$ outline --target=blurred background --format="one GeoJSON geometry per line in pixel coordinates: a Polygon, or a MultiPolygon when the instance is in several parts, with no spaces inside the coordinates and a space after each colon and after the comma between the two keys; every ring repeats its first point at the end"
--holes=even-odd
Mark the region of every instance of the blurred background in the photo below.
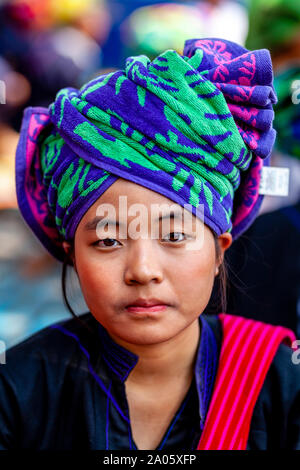
{"type": "MultiPolygon", "coordinates": [[[[47,106],[53,101],[58,90],[66,86],[78,87],[95,76],[124,66],[124,60],[131,55],[145,54],[151,59],[169,47],[182,53],[184,41],[190,38],[219,37],[237,42],[251,49],[266,48],[270,50],[274,66],[276,90],[279,98],[275,121],[278,137],[272,160],[272,165],[290,168],[290,191],[288,197],[266,196],[258,219],[251,232],[247,232],[228,255],[229,297],[228,312],[247,316],[290,327],[300,336],[300,104],[293,104],[291,98],[295,81],[300,80],[300,2],[296,0],[204,0],[200,1],[92,0],[0,0],[0,255],[0,338],[9,347],[51,323],[71,316],[63,303],[61,291],[61,265],[49,256],[24,223],[17,208],[14,178],[14,158],[23,111],[28,106],[47,106]]],[[[71,303],[77,314],[86,312],[87,308],[80,294],[75,274],[69,281],[71,303]]],[[[219,309],[212,297],[211,309],[219,309]]]]}

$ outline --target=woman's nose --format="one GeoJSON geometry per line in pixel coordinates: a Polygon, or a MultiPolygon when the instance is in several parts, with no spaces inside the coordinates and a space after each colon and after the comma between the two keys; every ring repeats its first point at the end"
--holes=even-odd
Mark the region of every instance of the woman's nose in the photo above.
{"type": "Polygon", "coordinates": [[[124,276],[126,284],[146,284],[152,281],[159,283],[162,282],[163,277],[162,264],[155,249],[151,245],[151,240],[140,239],[135,241],[134,246],[132,246],[128,255],[124,276]]]}

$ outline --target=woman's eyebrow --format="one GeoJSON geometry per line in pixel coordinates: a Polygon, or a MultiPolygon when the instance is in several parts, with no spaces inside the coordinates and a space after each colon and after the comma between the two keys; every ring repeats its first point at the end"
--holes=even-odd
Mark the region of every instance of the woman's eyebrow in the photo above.
{"type": "Polygon", "coordinates": [[[163,214],[165,215],[160,215],[159,218],[156,219],[156,221],[160,222],[160,221],[168,218],[173,219],[182,219],[182,212],[181,210],[179,211],[172,211],[169,213],[163,214]]]}
{"type": "MultiPolygon", "coordinates": [[[[118,226],[126,226],[126,224],[122,222],[118,221],[120,220],[109,219],[105,216],[96,216],[95,218],[88,222],[86,224],[83,229],[87,231],[94,230],[97,228],[101,228],[102,226],[106,224],[110,224],[118,226]]],[[[160,221],[168,218],[173,219],[178,219],[182,220],[182,211],[178,212],[176,212],[172,211],[172,212],[162,215],[159,216],[156,220],[157,222],[161,222],[160,221]]]]}
{"type": "Polygon", "coordinates": [[[104,225],[106,224],[110,224],[118,226],[123,225],[121,226],[127,225],[122,222],[117,221],[119,220],[109,219],[105,216],[96,216],[94,219],[89,222],[84,226],[84,230],[90,231],[91,230],[95,230],[96,228],[100,228],[104,225]]]}

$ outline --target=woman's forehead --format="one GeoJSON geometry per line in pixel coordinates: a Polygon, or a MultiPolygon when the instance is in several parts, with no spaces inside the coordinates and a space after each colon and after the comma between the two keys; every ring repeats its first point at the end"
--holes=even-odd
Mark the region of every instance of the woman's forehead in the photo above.
{"type": "Polygon", "coordinates": [[[132,206],[138,204],[146,207],[150,210],[152,206],[155,211],[158,205],[163,210],[175,211],[182,212],[184,208],[167,197],[161,194],[133,182],[120,178],[112,184],[95,202],[88,210],[83,219],[89,218],[99,212],[99,206],[103,207],[107,204],[113,205],[117,213],[126,211],[128,212],[132,206]]]}
{"type": "Polygon", "coordinates": [[[176,223],[178,229],[180,223],[182,230],[199,230],[204,225],[202,221],[193,215],[189,209],[156,192],[142,186],[120,178],[104,192],[87,211],[81,220],[78,229],[85,232],[93,231],[106,224],[110,225],[127,226],[135,221],[136,225],[143,224],[154,226],[158,226],[161,222],[163,227],[172,222],[176,223]]]}

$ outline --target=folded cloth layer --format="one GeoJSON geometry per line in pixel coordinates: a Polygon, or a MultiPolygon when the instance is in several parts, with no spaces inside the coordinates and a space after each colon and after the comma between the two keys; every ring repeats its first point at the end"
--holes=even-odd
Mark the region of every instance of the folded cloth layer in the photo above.
{"type": "Polygon", "coordinates": [[[16,176],[18,200],[22,214],[40,240],[56,258],[63,260],[62,240],[73,240],[77,226],[85,212],[119,176],[159,193],[183,206],[189,205],[189,210],[198,217],[200,204],[204,209],[204,222],[218,235],[229,230],[235,239],[249,226],[256,216],[262,200],[259,194],[259,184],[262,165],[267,165],[275,138],[275,132],[272,125],[274,115],[272,105],[276,100],[270,56],[267,50],[249,51],[233,42],[217,39],[186,40],[183,56],[172,50],[166,50],[152,61],[144,55],[126,58],[125,69],[103,75],[89,82],[80,89],[66,88],[60,91],[49,108],[29,108],[25,111],[16,158],[16,176]]]}

